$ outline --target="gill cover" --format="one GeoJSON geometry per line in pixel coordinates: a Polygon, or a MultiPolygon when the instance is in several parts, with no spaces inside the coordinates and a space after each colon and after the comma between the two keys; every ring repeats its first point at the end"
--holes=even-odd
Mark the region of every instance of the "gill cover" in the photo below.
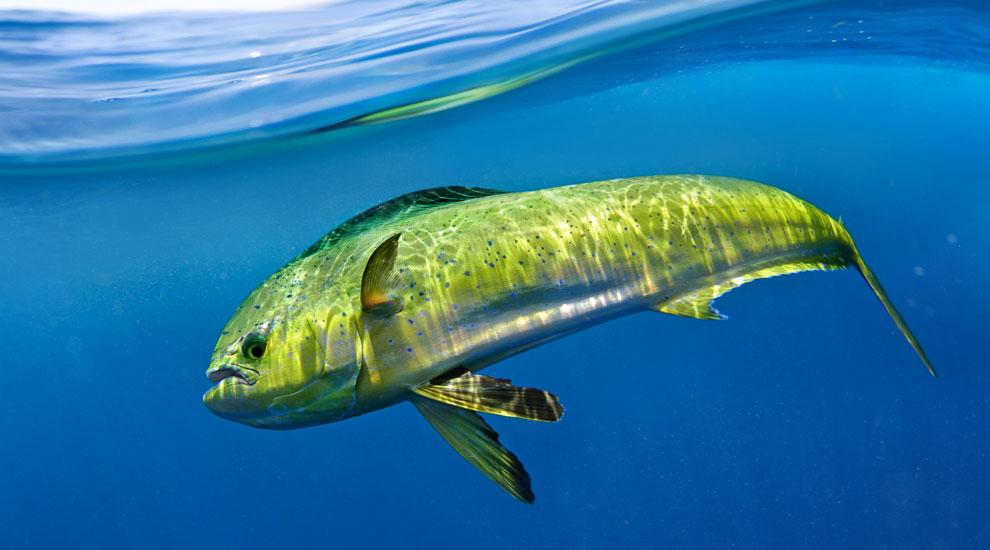
{"type": "Polygon", "coordinates": [[[340,333],[330,328],[339,325],[341,320],[332,315],[319,322],[300,314],[286,319],[278,315],[264,315],[265,309],[242,306],[228,324],[225,334],[234,341],[219,343],[207,374],[216,373],[244,372],[250,375],[247,379],[236,377],[221,380],[204,395],[204,403],[214,413],[225,418],[261,428],[286,429],[307,426],[334,421],[348,415],[356,401],[356,386],[359,370],[352,345],[342,345],[339,339],[332,340],[330,335],[340,333]],[[263,355],[247,344],[251,338],[257,338],[260,333],[264,335],[263,355]],[[272,320],[256,320],[255,316],[268,317],[272,320]]]}
{"type": "Polygon", "coordinates": [[[348,416],[356,400],[356,386],[359,370],[353,354],[353,349],[337,349],[330,345],[331,319],[322,327],[307,319],[299,319],[284,324],[284,350],[273,350],[273,362],[261,378],[271,375],[273,386],[279,388],[272,396],[265,415],[253,424],[270,428],[293,428],[329,422],[348,416]]]}

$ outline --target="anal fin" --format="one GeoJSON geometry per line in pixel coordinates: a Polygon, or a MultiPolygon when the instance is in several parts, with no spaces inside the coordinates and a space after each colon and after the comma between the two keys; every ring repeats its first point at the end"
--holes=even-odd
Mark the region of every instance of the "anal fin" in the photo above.
{"type": "Polygon", "coordinates": [[[556,422],[562,417],[563,409],[557,397],[549,392],[534,388],[513,386],[511,380],[496,378],[475,374],[465,369],[456,369],[412,390],[420,396],[453,406],[474,411],[546,422],[556,422]]]}
{"type": "Polygon", "coordinates": [[[518,458],[500,443],[498,434],[477,413],[419,397],[415,397],[411,400],[419,411],[436,431],[464,458],[517,499],[527,503],[534,503],[535,497],[531,488],[531,478],[518,458]]]}
{"type": "Polygon", "coordinates": [[[800,261],[762,267],[751,271],[734,274],[724,274],[718,277],[718,282],[669,299],[653,306],[649,309],[664,313],[706,320],[723,320],[728,318],[712,306],[713,301],[724,294],[742,285],[754,280],[807,271],[841,269],[847,266],[846,261],[838,257],[822,257],[814,260],[800,261]]]}
{"type": "Polygon", "coordinates": [[[727,318],[712,306],[712,302],[714,298],[704,293],[697,293],[680,297],[660,304],[650,309],[660,312],[675,315],[700,319],[711,320],[723,320],[727,318]]]}

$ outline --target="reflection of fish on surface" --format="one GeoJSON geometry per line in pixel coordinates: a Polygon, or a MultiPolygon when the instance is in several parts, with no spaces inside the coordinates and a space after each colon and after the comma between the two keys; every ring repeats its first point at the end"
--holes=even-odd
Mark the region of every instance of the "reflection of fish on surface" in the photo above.
{"type": "Polygon", "coordinates": [[[754,279],[809,270],[856,267],[932,374],[931,363],[859,254],[845,227],[817,208],[774,187],[728,178],[693,176],[660,176],[598,182],[515,194],[460,186],[410,193],[365,211],[332,231],[252,292],[227,324],[214,351],[208,376],[216,385],[203,397],[207,407],[220,416],[262,428],[287,429],[336,421],[409,400],[460,454],[517,498],[533,501],[528,473],[477,412],[545,421],[559,421],[563,410],[554,394],[476,373],[492,363],[588,326],[643,309],[702,319],[724,319],[710,304],[721,294],[754,279]]]}

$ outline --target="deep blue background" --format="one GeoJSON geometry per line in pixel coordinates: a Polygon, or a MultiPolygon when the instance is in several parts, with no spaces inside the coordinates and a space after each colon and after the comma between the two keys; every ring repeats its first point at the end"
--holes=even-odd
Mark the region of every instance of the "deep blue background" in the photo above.
{"type": "Polygon", "coordinates": [[[43,176],[9,175],[0,180],[0,312],[3,348],[0,360],[0,547],[329,548],[390,546],[584,548],[660,546],[970,548],[990,545],[990,410],[987,359],[990,136],[990,77],[880,57],[838,64],[824,60],[711,65],[624,84],[620,63],[611,57],[486,102],[434,115],[281,145],[134,167],[43,176]],[[841,216],[943,375],[932,380],[854,272],[806,274],[757,282],[719,299],[727,322],[703,322],[647,312],[597,327],[497,364],[490,372],[560,394],[568,414],[555,426],[492,418],[505,443],[523,459],[534,479],[535,506],[518,504],[462,461],[407,404],[334,425],[289,432],[265,432],[214,418],[199,402],[209,383],[203,374],[220,329],[241,299],[275,269],[350,214],[404,191],[431,186],[458,184],[524,189],[614,177],[682,172],[730,175],[771,182],[841,216]],[[570,88],[581,75],[613,82],[584,94],[570,88]]]}

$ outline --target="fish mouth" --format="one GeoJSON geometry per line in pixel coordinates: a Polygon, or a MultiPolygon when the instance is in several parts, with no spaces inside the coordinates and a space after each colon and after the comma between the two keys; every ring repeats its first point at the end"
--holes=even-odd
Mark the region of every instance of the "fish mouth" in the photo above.
{"type": "Polygon", "coordinates": [[[258,371],[251,368],[228,364],[209,369],[206,374],[209,380],[214,384],[218,384],[224,380],[232,379],[232,383],[251,385],[255,384],[259,375],[258,371]]]}

